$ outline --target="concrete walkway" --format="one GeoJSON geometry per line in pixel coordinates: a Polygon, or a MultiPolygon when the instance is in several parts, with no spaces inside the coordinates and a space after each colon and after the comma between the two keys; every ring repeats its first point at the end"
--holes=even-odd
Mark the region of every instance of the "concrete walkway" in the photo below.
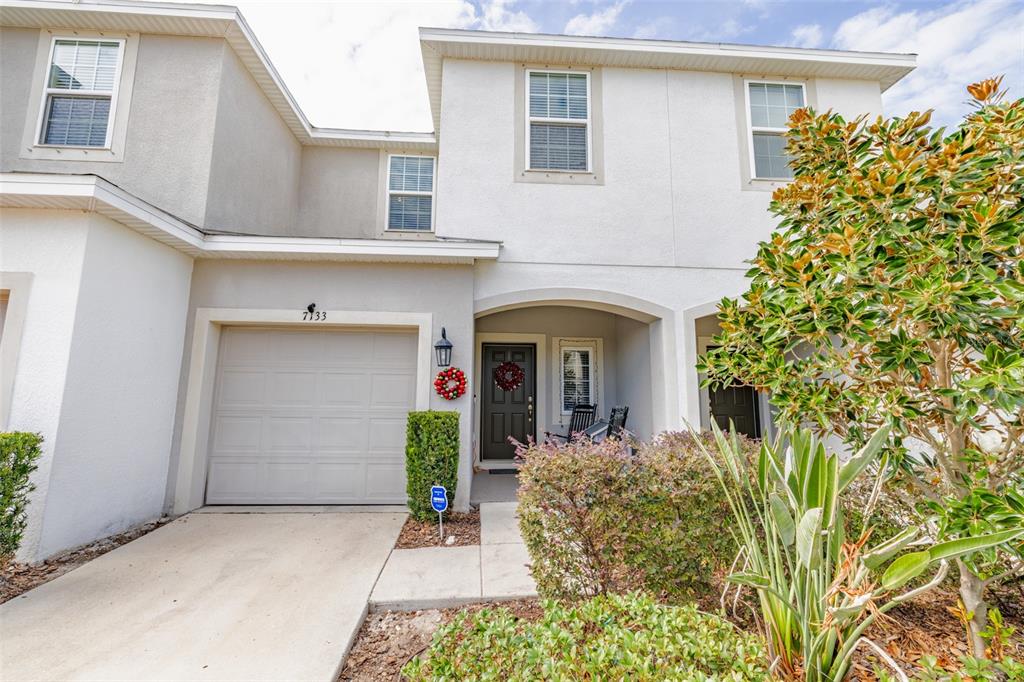
{"type": "Polygon", "coordinates": [[[370,597],[370,608],[377,610],[411,610],[446,607],[492,600],[506,600],[536,596],[536,588],[528,568],[530,559],[520,535],[515,514],[516,502],[480,503],[481,525],[481,545],[458,547],[438,547],[417,549],[393,550],[370,597]]]}
{"type": "Polygon", "coordinates": [[[332,682],[365,614],[369,594],[406,518],[404,513],[190,514],[0,606],[0,679],[7,680],[306,680],[332,682]]]}

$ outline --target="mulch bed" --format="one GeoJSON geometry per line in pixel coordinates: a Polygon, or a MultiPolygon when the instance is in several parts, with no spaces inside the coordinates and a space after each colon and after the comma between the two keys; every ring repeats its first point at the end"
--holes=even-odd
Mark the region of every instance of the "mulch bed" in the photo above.
{"type": "Polygon", "coordinates": [[[438,628],[461,612],[474,612],[486,607],[501,606],[508,608],[518,617],[534,621],[544,615],[537,599],[478,604],[459,608],[435,609],[407,612],[386,611],[369,614],[358,634],[337,682],[390,682],[400,680],[399,672],[404,664],[426,649],[438,628]]]}
{"type": "MultiPolygon", "coordinates": [[[[875,623],[865,634],[882,648],[908,673],[917,669],[917,661],[924,655],[934,655],[942,666],[956,668],[959,657],[969,654],[964,627],[951,610],[957,605],[958,597],[954,590],[941,588],[922,595],[894,609],[887,614],[892,619],[875,623]]],[[[1024,661],[1024,592],[1021,585],[1009,585],[990,591],[989,605],[1000,608],[1006,624],[1015,627],[1016,631],[1003,655],[1024,661]]],[[[877,655],[861,644],[858,649],[850,677],[866,682],[875,680],[874,667],[886,668],[877,655]]]]}
{"type": "MultiPolygon", "coordinates": [[[[378,612],[368,616],[357,636],[338,681],[394,682],[400,680],[399,671],[406,662],[426,649],[437,629],[460,612],[475,612],[486,606],[506,606],[521,618],[536,620],[544,614],[538,599],[474,605],[459,608],[405,612],[378,612]]],[[[898,662],[907,674],[917,669],[917,661],[924,654],[934,655],[942,665],[952,665],[958,656],[968,653],[962,625],[948,609],[956,604],[957,596],[954,590],[941,589],[919,597],[889,612],[893,620],[872,626],[867,635],[898,662]]],[[[1008,625],[1016,626],[1017,632],[1004,655],[1024,660],[1024,585],[1002,587],[990,596],[990,603],[1001,610],[1008,625]]],[[[875,667],[887,668],[869,648],[863,647],[856,653],[849,679],[859,682],[876,682],[875,667]]],[[[754,624],[741,613],[736,625],[753,630],[754,624]]],[[[708,601],[700,603],[703,609],[714,612],[719,606],[708,601]]]]}
{"type": "Polygon", "coordinates": [[[442,546],[463,546],[480,544],[480,513],[478,508],[466,513],[449,513],[444,520],[444,530],[445,538],[444,542],[439,540],[437,519],[426,522],[419,521],[409,516],[395,544],[395,549],[411,549],[442,546]]]}
{"type": "Polygon", "coordinates": [[[50,581],[112,550],[144,535],[169,522],[170,518],[163,518],[157,521],[135,527],[126,531],[53,556],[38,564],[29,564],[13,562],[0,571],[0,604],[15,598],[33,588],[50,581]]]}

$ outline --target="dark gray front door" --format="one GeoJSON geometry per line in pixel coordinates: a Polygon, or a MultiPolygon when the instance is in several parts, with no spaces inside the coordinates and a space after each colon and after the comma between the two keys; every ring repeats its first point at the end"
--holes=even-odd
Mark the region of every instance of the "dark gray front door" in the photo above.
{"type": "Polygon", "coordinates": [[[534,413],[536,402],[535,362],[536,346],[531,344],[484,344],[481,383],[481,460],[511,460],[514,456],[514,448],[508,441],[509,436],[525,443],[528,438],[536,438],[534,413]],[[494,382],[494,371],[502,363],[507,361],[514,362],[524,369],[525,378],[521,385],[512,391],[504,391],[494,382]]]}
{"type": "Polygon", "coordinates": [[[726,388],[721,388],[710,391],[711,414],[719,427],[723,430],[729,430],[731,421],[736,431],[752,438],[760,438],[760,429],[757,393],[751,386],[734,385],[726,388]]]}

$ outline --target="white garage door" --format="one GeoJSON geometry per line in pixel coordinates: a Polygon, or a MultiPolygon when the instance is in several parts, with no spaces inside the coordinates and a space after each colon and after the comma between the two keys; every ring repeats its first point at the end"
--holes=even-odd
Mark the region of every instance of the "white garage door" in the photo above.
{"type": "Polygon", "coordinates": [[[246,328],[226,328],[222,334],[212,421],[206,502],[210,504],[314,504],[405,503],[404,453],[406,415],[414,406],[416,363],[416,334],[372,331],[298,330],[246,328]]]}

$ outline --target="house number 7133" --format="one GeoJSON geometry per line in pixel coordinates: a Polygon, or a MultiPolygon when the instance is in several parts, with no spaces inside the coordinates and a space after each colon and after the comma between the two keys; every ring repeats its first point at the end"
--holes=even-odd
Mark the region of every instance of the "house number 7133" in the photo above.
{"type": "Polygon", "coordinates": [[[323,321],[327,320],[327,311],[318,311],[312,312],[308,311],[304,311],[302,320],[307,321],[323,321]]]}

